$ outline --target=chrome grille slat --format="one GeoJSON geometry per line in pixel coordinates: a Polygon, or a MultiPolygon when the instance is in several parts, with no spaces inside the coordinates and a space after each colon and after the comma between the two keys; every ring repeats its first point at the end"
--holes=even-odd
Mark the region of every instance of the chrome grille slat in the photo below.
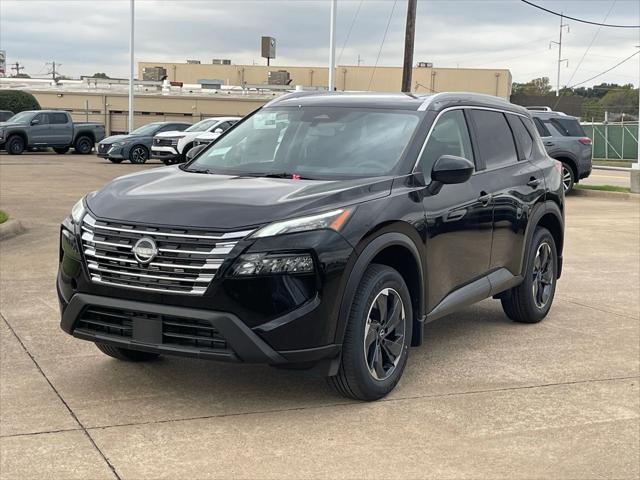
{"type": "Polygon", "coordinates": [[[92,281],[101,284],[146,291],[191,295],[203,295],[214,278],[218,270],[239,240],[249,235],[252,231],[217,233],[202,232],[191,229],[173,228],[133,225],[96,219],[87,213],[83,219],[81,239],[87,267],[92,281]],[[141,237],[152,237],[157,245],[158,255],[146,266],[138,262],[133,254],[133,247],[141,237]]]}

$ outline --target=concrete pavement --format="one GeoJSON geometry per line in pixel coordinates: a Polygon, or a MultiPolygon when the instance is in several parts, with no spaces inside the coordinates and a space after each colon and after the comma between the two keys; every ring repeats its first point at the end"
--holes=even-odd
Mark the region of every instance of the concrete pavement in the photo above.
{"type": "Polygon", "coordinates": [[[594,168],[590,176],[587,178],[580,180],[579,184],[592,185],[606,185],[619,186],[629,188],[630,184],[630,171],[617,171],[594,168]]]}
{"type": "Polygon", "coordinates": [[[0,478],[105,478],[109,479],[214,478],[629,478],[640,477],[640,294],[640,202],[569,196],[567,203],[565,268],[550,316],[538,325],[515,325],[504,316],[498,302],[491,299],[428,325],[425,345],[411,350],[408,367],[399,386],[387,399],[374,403],[357,403],[335,396],[320,379],[262,366],[233,365],[169,357],[147,364],[125,364],[104,356],[93,345],[61,333],[54,286],[59,223],[79,197],[119,175],[159,165],[114,165],[91,156],[41,154],[16,157],[0,155],[0,207],[22,221],[28,232],[0,244],[0,478]]]}

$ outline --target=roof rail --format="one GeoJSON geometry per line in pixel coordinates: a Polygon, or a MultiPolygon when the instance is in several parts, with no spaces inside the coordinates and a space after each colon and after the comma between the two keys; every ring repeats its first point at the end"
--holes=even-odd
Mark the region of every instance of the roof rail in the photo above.
{"type": "Polygon", "coordinates": [[[271,100],[264,105],[264,107],[271,106],[276,104],[283,100],[287,100],[299,97],[308,96],[308,95],[322,93],[316,90],[299,90],[301,91],[296,91],[285,94],[277,97],[271,100]]]}
{"type": "Polygon", "coordinates": [[[524,107],[528,110],[533,111],[538,111],[551,112],[553,111],[550,107],[546,106],[528,106],[524,107]]]}

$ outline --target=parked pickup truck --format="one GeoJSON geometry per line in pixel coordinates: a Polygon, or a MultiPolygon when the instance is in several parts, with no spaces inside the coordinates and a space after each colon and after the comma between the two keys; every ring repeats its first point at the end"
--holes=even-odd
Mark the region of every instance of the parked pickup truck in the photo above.
{"type": "Polygon", "coordinates": [[[105,135],[104,125],[97,123],[73,122],[71,116],[66,111],[46,110],[24,111],[15,115],[6,122],[0,124],[0,150],[5,150],[10,154],[17,155],[22,154],[26,148],[41,147],[51,147],[56,153],[65,154],[72,146],[76,154],[88,154],[93,150],[95,143],[101,141],[105,135]]]}

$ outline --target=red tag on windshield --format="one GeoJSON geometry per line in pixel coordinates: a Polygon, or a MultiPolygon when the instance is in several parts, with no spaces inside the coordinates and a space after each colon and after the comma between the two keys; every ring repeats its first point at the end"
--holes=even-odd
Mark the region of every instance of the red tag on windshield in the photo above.
{"type": "Polygon", "coordinates": [[[301,178],[302,177],[298,174],[292,174],[292,179],[295,180],[300,180],[301,178]]]}

